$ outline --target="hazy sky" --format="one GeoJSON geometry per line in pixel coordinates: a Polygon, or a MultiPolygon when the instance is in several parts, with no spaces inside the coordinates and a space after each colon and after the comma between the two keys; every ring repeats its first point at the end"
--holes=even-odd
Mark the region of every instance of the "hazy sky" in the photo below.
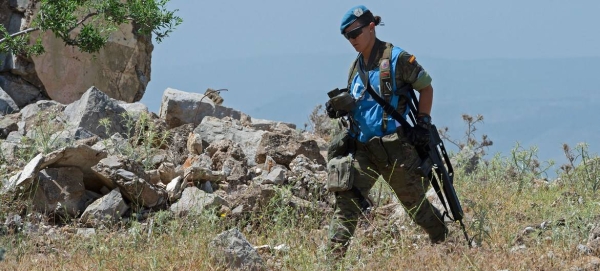
{"type": "MultiPolygon", "coordinates": [[[[357,4],[364,4],[383,19],[385,26],[378,27],[378,38],[391,42],[416,55],[418,59],[430,58],[454,60],[498,58],[502,59],[586,57],[600,57],[600,38],[598,34],[600,1],[594,0],[567,1],[561,0],[515,0],[493,1],[469,0],[458,1],[436,0],[406,1],[349,1],[345,0],[311,1],[214,1],[170,0],[168,9],[179,9],[177,14],[185,20],[164,42],[154,46],[151,81],[142,100],[153,112],[158,112],[163,91],[168,87],[190,92],[203,92],[208,88],[228,88],[229,92],[224,92],[225,105],[245,112],[255,117],[291,121],[288,114],[261,116],[261,102],[256,95],[285,97],[287,93],[296,95],[311,88],[323,88],[323,93],[345,83],[348,67],[356,53],[339,32],[341,17],[351,7],[357,4]],[[293,69],[297,74],[285,75],[284,71],[293,69]]],[[[444,70],[438,70],[433,76],[435,89],[444,91],[444,85],[436,85],[444,70]]],[[[313,100],[310,105],[322,103],[326,97],[304,97],[313,100]]],[[[311,111],[308,107],[301,115],[311,111]]]]}
{"type": "MultiPolygon", "coordinates": [[[[561,0],[513,0],[493,1],[471,0],[453,1],[441,0],[399,1],[349,1],[345,0],[303,1],[262,0],[258,1],[210,1],[170,0],[168,9],[180,9],[177,13],[185,22],[168,38],[155,46],[152,62],[152,78],[142,102],[148,105],[152,111],[158,111],[162,93],[168,86],[191,92],[203,92],[207,88],[230,88],[230,93],[224,93],[227,106],[245,109],[246,96],[231,94],[245,89],[231,89],[232,82],[216,81],[213,75],[200,73],[200,69],[216,63],[244,59],[271,61],[277,59],[272,69],[281,69],[293,64],[286,60],[286,56],[297,55],[321,55],[348,54],[349,60],[334,64],[342,71],[332,71],[332,84],[323,88],[340,85],[354,54],[353,49],[339,33],[339,26],[342,15],[351,7],[357,4],[364,4],[376,14],[382,16],[385,26],[378,27],[378,35],[381,39],[392,42],[419,57],[431,57],[451,59],[581,57],[600,56],[600,36],[597,31],[600,24],[600,1],[594,0],[565,1],[561,0]],[[186,79],[173,80],[175,74],[186,72],[186,79]]],[[[269,76],[269,70],[249,70],[245,76],[265,77],[263,88],[274,93],[299,90],[293,89],[270,88],[268,81],[278,80],[269,76]]],[[[298,75],[296,82],[288,82],[290,86],[299,86],[308,79],[298,75]]],[[[235,81],[237,76],[223,76],[229,81],[235,81]]],[[[308,63],[307,70],[312,68],[308,63]]]]}

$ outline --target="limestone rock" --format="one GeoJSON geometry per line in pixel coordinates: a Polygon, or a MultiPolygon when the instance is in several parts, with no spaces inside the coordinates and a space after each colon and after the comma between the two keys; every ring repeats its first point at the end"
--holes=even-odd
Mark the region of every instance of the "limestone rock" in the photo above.
{"type": "Polygon", "coordinates": [[[11,97],[0,87],[0,116],[5,116],[3,115],[11,114],[19,110],[19,108],[11,97]]]}
{"type": "Polygon", "coordinates": [[[95,189],[99,190],[103,185],[102,180],[96,175],[92,169],[92,166],[96,165],[99,161],[106,157],[107,153],[103,151],[98,151],[86,145],[78,145],[76,146],[65,147],[50,153],[45,156],[44,159],[43,164],[40,165],[40,169],[47,167],[78,167],[82,172],[86,189],[94,191],[95,189]]]}
{"type": "Polygon", "coordinates": [[[228,206],[228,203],[222,198],[214,194],[209,194],[195,187],[187,187],[183,192],[180,200],[171,206],[170,210],[178,216],[182,216],[194,213],[196,214],[200,213],[204,210],[210,208],[218,208],[221,206],[228,206]]]}
{"type": "Polygon", "coordinates": [[[37,101],[46,99],[37,87],[17,76],[10,74],[0,74],[0,86],[12,99],[19,108],[22,108],[29,104],[33,103],[37,101]]]}
{"type": "Polygon", "coordinates": [[[70,104],[65,108],[64,113],[70,125],[83,128],[97,135],[102,138],[106,138],[115,133],[122,133],[126,134],[128,132],[122,114],[127,112],[124,108],[119,105],[116,101],[100,90],[95,87],[90,87],[83,95],[80,99],[70,104]],[[106,131],[104,127],[99,123],[102,118],[108,118],[110,123],[110,131],[106,131]]]}
{"type": "Polygon", "coordinates": [[[167,199],[167,194],[165,190],[151,183],[149,178],[145,172],[142,165],[125,157],[115,156],[110,156],[102,160],[92,168],[97,175],[101,177],[106,186],[111,188],[117,186],[125,198],[136,204],[150,208],[160,206],[166,203],[167,199]]]}
{"type": "Polygon", "coordinates": [[[214,142],[226,139],[238,144],[245,154],[248,166],[252,166],[256,165],[255,158],[258,146],[256,142],[260,142],[265,131],[258,131],[241,125],[234,121],[220,119],[213,117],[205,117],[198,127],[194,131],[194,132],[202,135],[203,144],[207,145],[207,146],[214,142]]]}
{"type": "Polygon", "coordinates": [[[38,181],[32,196],[33,200],[32,205],[36,211],[48,213],[53,212],[64,213],[73,217],[83,212],[86,206],[84,201],[85,189],[83,181],[83,173],[79,168],[73,167],[63,167],[59,168],[50,168],[40,171],[38,181]]]}
{"type": "Polygon", "coordinates": [[[6,139],[10,133],[14,131],[18,131],[18,122],[20,118],[20,113],[15,113],[17,114],[11,114],[3,116],[0,119],[0,139],[6,139]]]}
{"type": "Polygon", "coordinates": [[[87,224],[91,224],[93,225],[105,221],[116,221],[123,216],[123,214],[130,208],[123,199],[118,189],[114,189],[109,193],[93,202],[90,206],[88,206],[82,215],[81,222],[87,224]]]}
{"type": "Polygon", "coordinates": [[[197,155],[201,154],[203,150],[202,145],[202,140],[200,135],[193,132],[189,134],[187,144],[187,149],[190,154],[197,155]]]}
{"type": "Polygon", "coordinates": [[[164,92],[160,109],[160,117],[165,120],[170,128],[178,127],[184,124],[192,123],[194,126],[200,124],[205,117],[212,116],[219,118],[230,117],[239,120],[241,117],[241,112],[235,110],[230,108],[214,104],[210,98],[202,94],[190,93],[170,88],[167,88],[164,92]]]}
{"type": "MultiPolygon", "coordinates": [[[[50,99],[66,104],[74,102],[81,98],[87,88],[93,85],[102,90],[111,98],[127,102],[135,102],[141,100],[150,79],[151,57],[153,46],[149,37],[136,35],[133,26],[127,23],[119,26],[118,30],[109,36],[106,46],[95,54],[84,53],[79,50],[69,46],[65,46],[62,40],[54,36],[51,32],[41,33],[42,43],[45,48],[46,53],[39,56],[32,57],[36,72],[50,99]]],[[[36,32],[32,36],[33,40],[41,34],[36,32]]]]}
{"type": "Polygon", "coordinates": [[[221,233],[212,240],[209,245],[214,254],[213,258],[217,263],[225,266],[229,269],[242,270],[250,270],[255,271],[262,270],[266,270],[265,263],[253,246],[247,241],[245,237],[238,229],[235,228],[221,233]]]}
{"type": "Polygon", "coordinates": [[[325,165],[325,159],[321,154],[316,141],[312,140],[298,140],[293,138],[292,136],[279,134],[270,132],[263,134],[258,147],[255,160],[256,163],[260,164],[266,162],[266,156],[271,156],[277,164],[285,165],[289,165],[292,160],[297,156],[302,154],[303,155],[310,159],[314,159],[319,164],[325,165]]]}

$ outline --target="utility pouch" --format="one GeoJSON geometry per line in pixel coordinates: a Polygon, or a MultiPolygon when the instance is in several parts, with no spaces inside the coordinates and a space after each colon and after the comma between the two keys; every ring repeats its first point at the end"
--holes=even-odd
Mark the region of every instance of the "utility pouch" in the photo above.
{"type": "Polygon", "coordinates": [[[389,159],[390,164],[396,167],[401,167],[405,168],[410,171],[416,170],[422,163],[417,151],[413,145],[411,144],[406,136],[404,136],[404,132],[400,127],[397,132],[385,136],[381,138],[382,144],[387,152],[389,159]]]}
{"type": "Polygon", "coordinates": [[[333,136],[328,147],[327,158],[328,161],[335,157],[340,156],[346,156],[349,152],[349,146],[351,138],[347,130],[343,129],[342,131],[333,136]]]}
{"type": "Polygon", "coordinates": [[[326,188],[329,192],[333,192],[346,191],[351,189],[353,185],[354,179],[355,174],[352,165],[352,161],[353,159],[351,155],[344,156],[338,156],[330,159],[327,165],[328,173],[326,184],[326,188]]]}
{"type": "Polygon", "coordinates": [[[389,163],[388,155],[383,145],[380,137],[373,137],[366,143],[366,147],[373,161],[378,165],[382,165],[386,166],[390,164],[389,163]]]}

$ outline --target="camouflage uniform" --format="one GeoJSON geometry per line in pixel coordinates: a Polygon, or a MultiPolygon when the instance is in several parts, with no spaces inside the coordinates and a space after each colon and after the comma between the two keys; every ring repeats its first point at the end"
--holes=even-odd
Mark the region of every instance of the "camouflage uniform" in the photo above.
{"type": "MultiPolygon", "coordinates": [[[[382,136],[371,137],[366,144],[355,139],[350,139],[354,155],[353,168],[355,175],[353,189],[341,192],[335,192],[336,206],[330,234],[330,249],[336,248],[338,256],[343,256],[357,225],[357,221],[362,211],[362,203],[368,196],[379,175],[383,177],[393,190],[406,209],[411,218],[428,233],[431,241],[435,243],[444,241],[447,231],[440,213],[426,198],[425,194],[429,186],[429,182],[426,178],[422,178],[416,169],[421,161],[413,145],[408,141],[401,127],[397,127],[396,132],[382,136]]],[[[403,50],[398,57],[394,74],[398,89],[409,84],[415,89],[420,89],[427,86],[431,83],[431,79],[425,70],[418,64],[413,56],[403,50]]],[[[406,108],[406,97],[401,97],[397,108],[398,112],[404,112],[406,108]]],[[[356,74],[356,69],[350,71],[351,78],[356,74]]],[[[381,52],[374,63],[379,63],[378,59],[382,58],[381,52]]],[[[380,46],[385,46],[383,42],[378,41],[380,46]]],[[[377,67],[366,67],[370,70],[377,67]]]]}

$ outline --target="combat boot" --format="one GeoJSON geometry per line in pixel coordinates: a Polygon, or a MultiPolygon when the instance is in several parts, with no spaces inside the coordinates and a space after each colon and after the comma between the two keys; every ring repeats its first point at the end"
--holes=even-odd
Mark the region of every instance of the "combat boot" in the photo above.
{"type": "Polygon", "coordinates": [[[426,229],[426,231],[432,244],[439,244],[444,242],[445,241],[449,231],[448,230],[447,226],[444,224],[442,224],[443,228],[441,230],[437,227],[433,229],[426,229]]]}

